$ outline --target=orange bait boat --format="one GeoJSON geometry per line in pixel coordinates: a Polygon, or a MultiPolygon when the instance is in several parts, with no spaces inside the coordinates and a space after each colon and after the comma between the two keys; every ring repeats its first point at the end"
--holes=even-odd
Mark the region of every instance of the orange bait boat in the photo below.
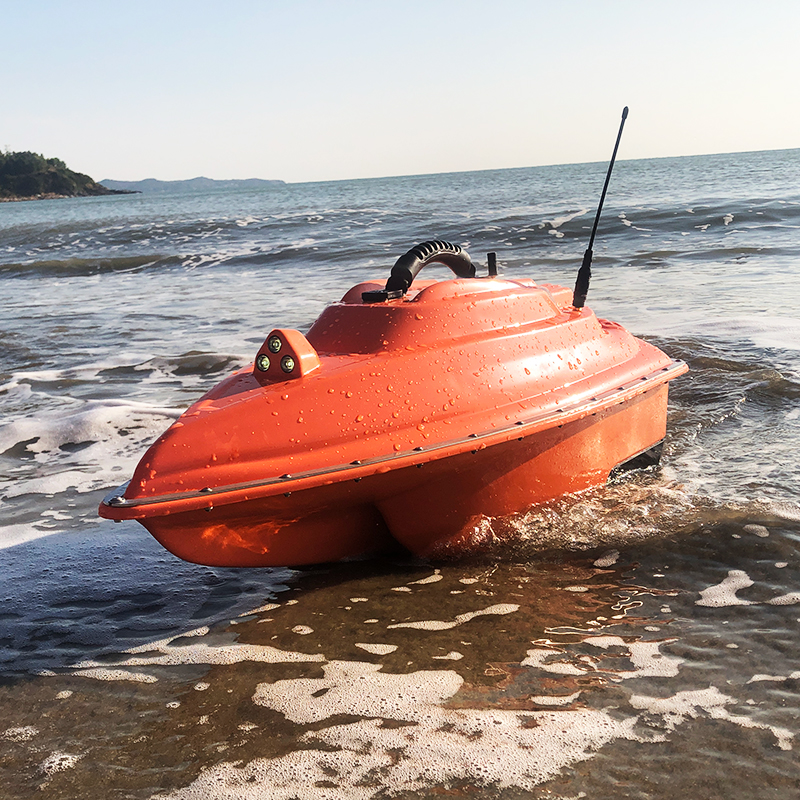
{"type": "Polygon", "coordinates": [[[281,328],[270,332],[251,366],[229,376],[188,409],[145,453],[130,482],[104,499],[99,513],[108,519],[137,519],[171,552],[189,561],[226,566],[295,565],[335,560],[376,550],[391,536],[419,555],[468,547],[481,517],[505,515],[604,483],[616,467],[657,446],[665,436],[668,382],[687,368],[613,322],[598,319],[589,308],[573,308],[571,293],[562,287],[496,277],[476,278],[469,257],[456,246],[434,241],[419,246],[404,257],[417,270],[429,262],[446,261],[458,274],[453,280],[412,282],[403,292],[397,266],[388,284],[361,283],[324,311],[306,334],[281,328]]]}
{"type": "Polygon", "coordinates": [[[137,519],[167,550],[188,561],[221,566],[290,566],[337,560],[379,550],[393,539],[422,556],[469,550],[482,519],[514,513],[604,483],[614,469],[657,450],[666,433],[668,382],[685,371],[687,366],[583,307],[592,242],[574,293],[559,286],[498,277],[492,253],[487,277],[477,278],[470,257],[457,246],[439,241],[420,244],[397,261],[387,282],[362,282],[322,313],[305,336],[297,330],[275,329],[268,334],[252,365],[229,376],[189,408],[146,452],[130,481],[103,499],[99,514],[112,520],[137,519]],[[448,265],[456,275],[449,281],[414,281],[418,272],[433,261],[448,265]]]}

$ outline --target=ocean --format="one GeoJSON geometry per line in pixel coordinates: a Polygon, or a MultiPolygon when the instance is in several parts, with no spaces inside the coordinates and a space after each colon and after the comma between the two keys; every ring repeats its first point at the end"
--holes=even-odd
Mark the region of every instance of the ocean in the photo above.
{"type": "MultiPolygon", "coordinates": [[[[307,329],[322,309],[363,279],[385,278],[397,257],[418,242],[436,238],[460,244],[481,264],[496,250],[502,275],[573,286],[607,168],[599,163],[153,195],[134,195],[0,204],[0,793],[1,798],[390,798],[796,798],[800,772],[800,149],[617,162],[601,220],[587,305],[688,364],[691,372],[671,383],[668,435],[661,466],[502,522],[518,534],[466,559],[432,563],[398,555],[301,569],[222,569],[188,564],[165,552],[137,522],[111,523],[95,516],[103,495],[128,478],[145,448],[192,402],[231,371],[249,363],[272,327],[307,329]]],[[[429,267],[424,277],[446,276],[447,268],[429,267]]]]}

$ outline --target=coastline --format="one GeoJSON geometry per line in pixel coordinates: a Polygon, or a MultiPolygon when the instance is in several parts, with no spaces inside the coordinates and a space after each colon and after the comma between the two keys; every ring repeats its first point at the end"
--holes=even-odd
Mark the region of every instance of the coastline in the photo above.
{"type": "Polygon", "coordinates": [[[71,199],[85,197],[98,197],[112,195],[118,195],[137,194],[142,193],[132,190],[109,190],[106,192],[98,193],[76,194],[71,195],[55,193],[43,193],[35,195],[25,196],[14,195],[8,196],[0,196],[0,203],[32,201],[38,200],[71,199]]]}

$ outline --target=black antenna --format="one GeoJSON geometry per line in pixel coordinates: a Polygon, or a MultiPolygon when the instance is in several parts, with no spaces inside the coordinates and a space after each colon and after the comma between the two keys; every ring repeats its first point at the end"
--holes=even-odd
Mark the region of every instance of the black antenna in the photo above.
{"type": "Polygon", "coordinates": [[[592,248],[607,190],[626,118],[628,114],[628,106],[623,109],[619,130],[603,188],[588,246],[584,254],[582,263],[577,276],[573,297],[573,308],[580,308],[584,306],[591,276],[591,265],[593,254],[592,248]]]}

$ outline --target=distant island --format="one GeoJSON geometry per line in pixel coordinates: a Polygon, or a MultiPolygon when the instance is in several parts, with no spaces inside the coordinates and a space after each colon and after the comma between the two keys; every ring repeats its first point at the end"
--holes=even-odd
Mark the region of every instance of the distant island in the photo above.
{"type": "Polygon", "coordinates": [[[141,193],[186,193],[204,191],[211,189],[273,188],[285,185],[283,180],[244,179],[236,180],[218,180],[200,177],[187,180],[165,181],[154,179],[131,181],[104,180],[97,182],[87,175],[70,170],[62,160],[57,158],[48,158],[30,151],[13,152],[0,150],[0,202],[8,201],[141,193]]]}
{"type": "Polygon", "coordinates": [[[0,201],[6,201],[76,197],[118,194],[128,192],[109,188],[94,181],[90,176],[69,170],[63,161],[57,158],[48,158],[30,151],[14,152],[0,150],[0,201]]]}
{"type": "Polygon", "coordinates": [[[138,181],[122,181],[106,179],[99,182],[109,190],[146,193],[189,192],[205,191],[211,189],[268,188],[286,185],[284,181],[280,180],[247,179],[217,180],[204,177],[197,177],[187,180],[164,181],[150,178],[138,181]]]}

